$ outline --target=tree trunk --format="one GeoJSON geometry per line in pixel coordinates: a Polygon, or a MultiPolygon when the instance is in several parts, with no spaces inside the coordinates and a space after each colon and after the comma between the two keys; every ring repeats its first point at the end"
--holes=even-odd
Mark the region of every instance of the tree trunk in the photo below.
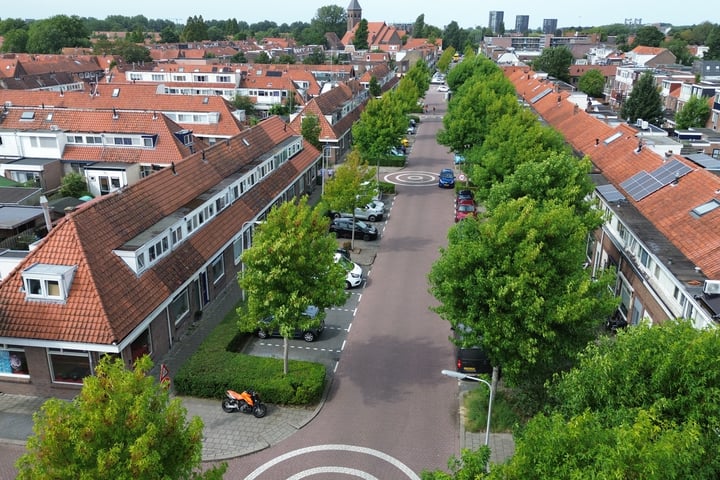
{"type": "Polygon", "coordinates": [[[288,374],[288,366],[289,346],[289,342],[288,338],[284,338],[283,349],[283,374],[286,375],[288,374]]]}

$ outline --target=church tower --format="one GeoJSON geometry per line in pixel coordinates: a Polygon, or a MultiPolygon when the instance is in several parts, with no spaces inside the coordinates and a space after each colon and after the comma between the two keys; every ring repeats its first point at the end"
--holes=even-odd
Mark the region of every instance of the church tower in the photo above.
{"type": "Polygon", "coordinates": [[[352,0],[347,8],[347,32],[351,31],[354,27],[357,24],[361,21],[362,17],[362,9],[359,4],[357,0],[352,0]]]}

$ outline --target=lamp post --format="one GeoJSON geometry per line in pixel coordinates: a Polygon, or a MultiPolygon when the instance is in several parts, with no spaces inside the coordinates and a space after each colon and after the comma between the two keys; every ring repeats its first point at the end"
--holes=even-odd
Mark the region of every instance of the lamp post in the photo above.
{"type": "MultiPolygon", "coordinates": [[[[251,232],[250,237],[248,240],[248,244],[246,248],[245,241],[245,232],[246,226],[251,225],[258,225],[264,223],[264,221],[256,220],[250,220],[252,221],[247,221],[242,224],[241,229],[241,234],[243,238],[242,245],[242,251],[244,252],[249,247],[252,242],[252,234],[251,232]]],[[[242,300],[244,301],[246,298],[245,290],[243,288],[242,293],[242,300]]],[[[244,261],[241,264],[241,269],[244,273],[245,266],[244,261]]]]}
{"type": "Polygon", "coordinates": [[[490,427],[491,421],[492,404],[493,400],[494,392],[491,383],[483,379],[476,377],[453,371],[447,370],[443,370],[440,372],[444,375],[462,380],[470,380],[484,383],[488,387],[490,391],[489,401],[488,404],[487,421],[485,439],[485,446],[489,446],[490,427]]]}

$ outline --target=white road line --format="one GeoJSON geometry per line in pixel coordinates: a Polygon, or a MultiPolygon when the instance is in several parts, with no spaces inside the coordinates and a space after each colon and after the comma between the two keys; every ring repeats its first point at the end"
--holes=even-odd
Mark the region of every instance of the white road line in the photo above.
{"type": "Polygon", "coordinates": [[[336,361],[333,369],[333,371],[335,374],[339,365],[339,361],[336,361]]]}
{"type": "Polygon", "coordinates": [[[322,473],[336,473],[346,475],[351,475],[354,477],[360,478],[364,480],[378,480],[378,478],[366,472],[356,469],[352,469],[344,467],[334,466],[330,466],[326,467],[318,467],[300,472],[288,478],[288,480],[299,480],[322,473]]]}
{"type": "Polygon", "coordinates": [[[341,353],[344,349],[346,341],[344,340],[341,346],[340,351],[341,353]]]}
{"type": "Polygon", "coordinates": [[[285,461],[298,456],[310,453],[329,451],[344,451],[364,454],[373,456],[382,460],[392,465],[402,472],[409,480],[420,480],[420,477],[413,472],[410,468],[398,460],[382,452],[373,449],[351,445],[334,444],[320,445],[300,449],[289,452],[273,459],[258,468],[245,478],[245,480],[257,480],[261,474],[273,467],[285,461]]]}
{"type": "Polygon", "coordinates": [[[348,326],[347,331],[349,333],[351,329],[352,325],[352,324],[351,322],[348,326]]]}

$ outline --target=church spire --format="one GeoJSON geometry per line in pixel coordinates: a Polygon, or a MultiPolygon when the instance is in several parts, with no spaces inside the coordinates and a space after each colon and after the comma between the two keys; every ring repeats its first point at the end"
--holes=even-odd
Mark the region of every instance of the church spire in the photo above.
{"type": "Polygon", "coordinates": [[[357,24],[361,21],[362,15],[362,9],[357,0],[351,0],[349,5],[347,8],[347,31],[351,31],[354,27],[357,24]]]}

